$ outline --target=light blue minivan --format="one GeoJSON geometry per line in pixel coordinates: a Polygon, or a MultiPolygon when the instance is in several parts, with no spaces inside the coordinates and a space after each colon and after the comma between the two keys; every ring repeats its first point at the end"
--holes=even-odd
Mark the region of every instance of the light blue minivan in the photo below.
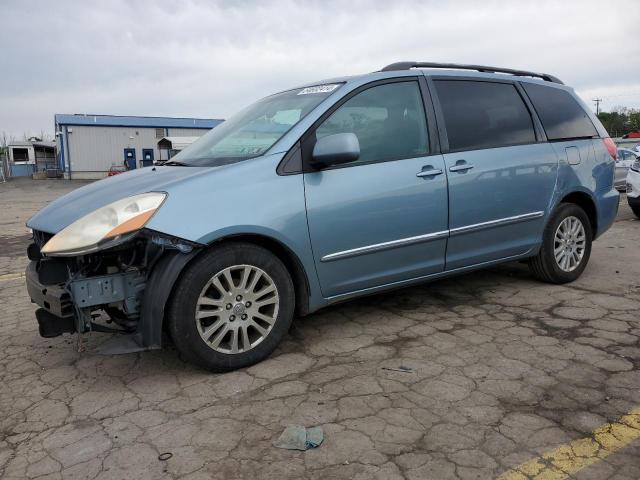
{"type": "Polygon", "coordinates": [[[26,278],[30,298],[39,305],[36,315],[42,336],[51,337],[67,332],[119,331],[102,349],[108,353],[160,348],[166,332],[184,357],[211,370],[222,371],[251,365],[269,355],[287,332],[294,316],[306,315],[334,302],[444,277],[508,261],[527,259],[534,276],[549,283],[566,283],[578,278],[588,263],[592,241],[608,229],[616,216],[620,196],[613,186],[616,148],[599,121],[570,88],[552,75],[474,65],[399,62],[369,74],[323,81],[280,92],[254,103],[214,129],[163,166],[135,170],[85,186],[53,202],[29,220],[33,235],[26,278]],[[110,326],[94,320],[98,310],[110,318],[110,326]]]}

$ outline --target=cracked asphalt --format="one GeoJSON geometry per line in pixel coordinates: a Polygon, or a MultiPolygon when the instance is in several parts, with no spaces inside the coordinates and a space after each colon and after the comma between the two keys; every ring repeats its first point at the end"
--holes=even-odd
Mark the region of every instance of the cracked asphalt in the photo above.
{"type": "Polygon", "coordinates": [[[100,356],[91,351],[109,335],[91,334],[87,351],[78,354],[74,337],[40,338],[21,274],[26,264],[27,218],[51,200],[83,184],[77,182],[16,180],[0,185],[0,477],[4,479],[149,479],[317,478],[328,479],[446,479],[525,478],[640,479],[640,245],[640,225],[622,200],[616,224],[594,244],[590,265],[578,282],[561,287],[534,282],[523,263],[510,264],[447,280],[348,302],[295,321],[289,336],[271,358],[250,368],[226,374],[211,374],[183,362],[174,349],[117,356],[100,356]],[[319,448],[302,452],[277,449],[272,445],[287,424],[322,425],[326,439],[319,448]],[[572,471],[547,453],[567,450],[585,461],[572,471]],[[605,455],[598,451],[608,445],[598,434],[604,427],[616,448],[605,455]],[[173,454],[166,462],[158,459],[160,453],[173,454]],[[533,462],[547,468],[529,469],[533,462]],[[628,428],[619,434],[616,425],[628,428]]]}

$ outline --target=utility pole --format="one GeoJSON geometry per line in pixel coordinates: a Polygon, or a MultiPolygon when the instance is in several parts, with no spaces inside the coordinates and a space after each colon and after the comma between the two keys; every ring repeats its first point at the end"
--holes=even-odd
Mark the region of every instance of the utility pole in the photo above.
{"type": "Polygon", "coordinates": [[[597,98],[592,100],[594,103],[595,101],[596,109],[596,115],[599,115],[599,105],[602,101],[602,99],[600,98],[597,98]]]}

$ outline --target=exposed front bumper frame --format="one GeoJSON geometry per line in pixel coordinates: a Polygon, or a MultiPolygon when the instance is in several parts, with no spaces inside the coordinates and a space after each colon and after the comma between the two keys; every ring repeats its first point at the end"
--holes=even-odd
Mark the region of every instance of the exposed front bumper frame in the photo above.
{"type": "Polygon", "coordinates": [[[38,273],[36,269],[36,262],[32,261],[28,264],[25,272],[26,284],[28,293],[32,301],[50,313],[61,318],[69,317],[74,315],[74,308],[70,293],[63,286],[57,285],[45,285],[40,282],[38,273]]]}
{"type": "Polygon", "coordinates": [[[61,332],[84,332],[98,329],[106,331],[104,326],[91,323],[91,310],[115,302],[137,302],[140,314],[137,328],[133,333],[126,335],[119,335],[104,344],[111,344],[101,353],[122,353],[161,348],[162,344],[165,307],[178,277],[186,265],[199,252],[195,250],[188,253],[182,253],[178,251],[166,252],[160,259],[146,278],[139,272],[126,272],[100,276],[79,278],[65,284],[47,285],[40,282],[36,261],[31,261],[26,270],[27,289],[32,301],[48,313],[47,315],[37,314],[39,325],[43,317],[50,324],[58,319],[61,325],[68,325],[71,319],[76,326],[75,330],[65,329],[61,332]]]}

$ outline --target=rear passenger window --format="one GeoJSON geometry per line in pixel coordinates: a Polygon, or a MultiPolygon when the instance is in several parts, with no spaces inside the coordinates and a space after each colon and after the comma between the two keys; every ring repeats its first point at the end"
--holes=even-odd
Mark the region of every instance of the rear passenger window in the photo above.
{"type": "Polygon", "coordinates": [[[562,89],[529,83],[522,81],[522,85],[530,99],[542,123],[549,140],[562,140],[598,136],[598,133],[592,122],[582,107],[571,94],[562,89]]]}
{"type": "Polygon", "coordinates": [[[356,95],[347,101],[328,117],[316,130],[316,138],[339,133],[354,133],[358,138],[360,145],[360,159],[348,165],[388,160],[423,156],[428,153],[427,130],[425,114],[419,87],[415,81],[406,81],[372,87],[356,95]]]}
{"type": "Polygon", "coordinates": [[[500,83],[454,80],[436,80],[434,82],[444,117],[450,150],[469,150],[531,143],[536,141],[532,119],[527,108],[514,85],[505,83],[500,83]]]}

